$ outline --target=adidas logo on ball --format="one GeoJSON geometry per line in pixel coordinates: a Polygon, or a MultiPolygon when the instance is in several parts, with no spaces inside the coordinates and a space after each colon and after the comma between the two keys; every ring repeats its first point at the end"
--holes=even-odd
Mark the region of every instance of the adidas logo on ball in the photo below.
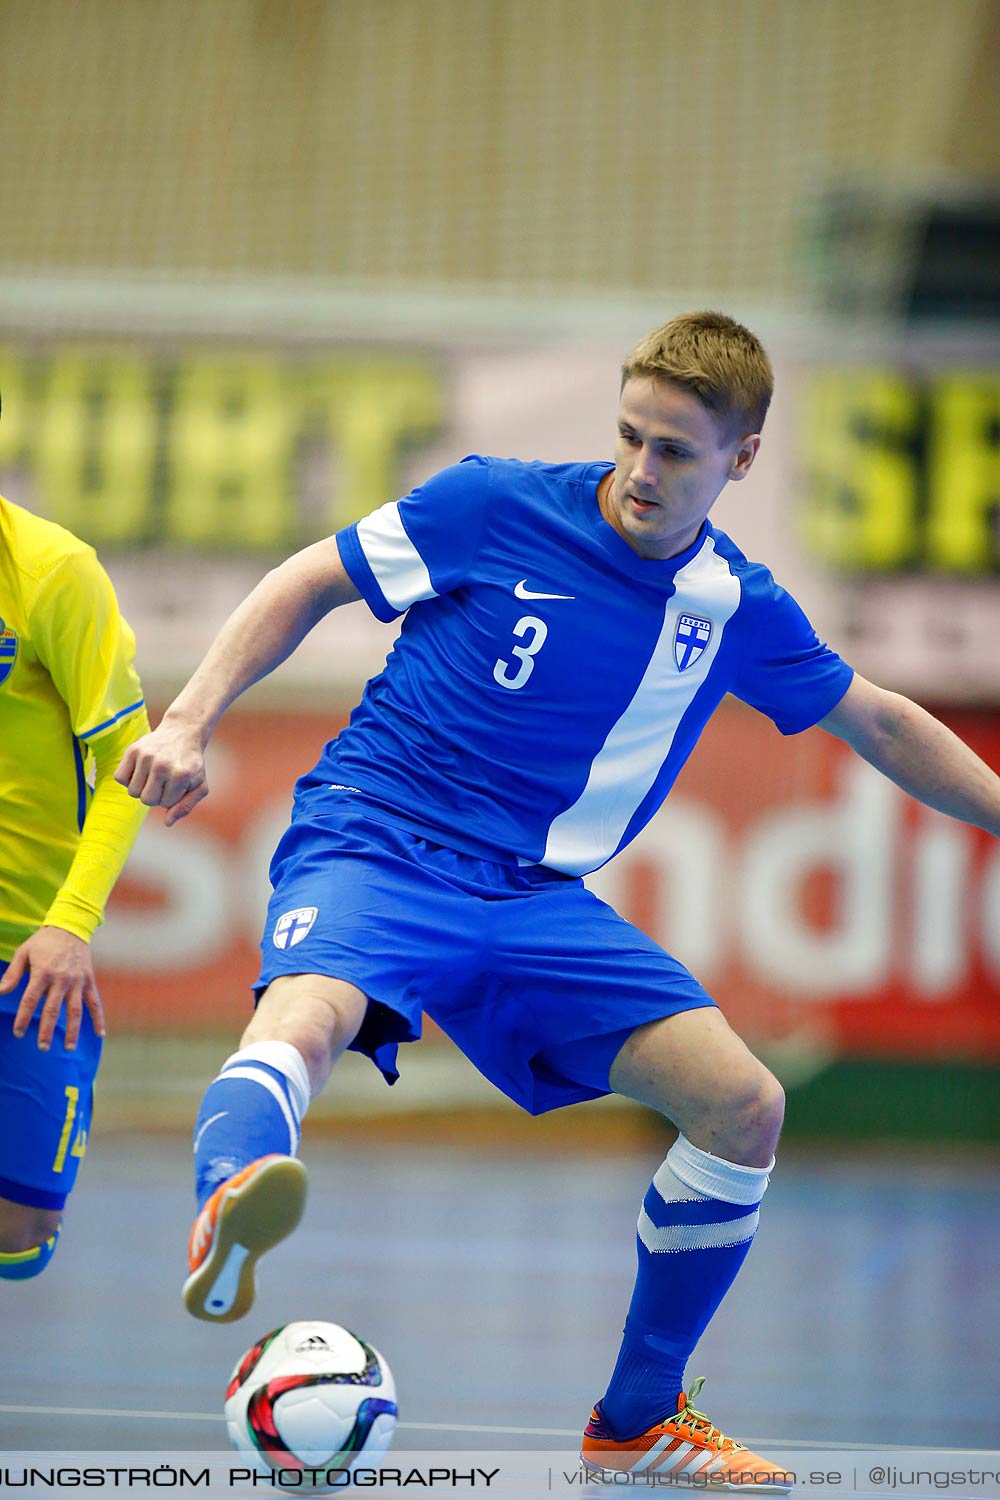
{"type": "MultiPolygon", "coordinates": [[[[375,1348],[337,1324],[313,1320],[295,1322],[270,1331],[245,1353],[234,1368],[226,1391],[225,1416],[232,1446],[252,1464],[256,1473],[272,1479],[277,1472],[282,1487],[296,1483],[304,1490],[331,1491],[323,1481],[326,1470],[346,1471],[378,1460],[390,1447],[397,1419],[396,1389],[390,1368],[375,1348]]],[[[343,1472],[332,1483],[343,1484],[343,1472]]]]}

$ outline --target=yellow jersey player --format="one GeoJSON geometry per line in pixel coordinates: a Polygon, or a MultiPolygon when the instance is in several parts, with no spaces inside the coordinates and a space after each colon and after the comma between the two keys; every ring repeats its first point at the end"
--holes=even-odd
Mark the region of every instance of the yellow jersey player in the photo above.
{"type": "Polygon", "coordinates": [[[64,1206],[85,1150],[92,1109],[92,1090],[105,1028],[89,943],[146,812],[112,778],[126,746],[149,728],[142,691],[134,665],[135,638],[120,613],[112,584],[92,549],[63,528],[0,498],[0,1279],[23,1280],[42,1272],[55,1250],[64,1206]]]}

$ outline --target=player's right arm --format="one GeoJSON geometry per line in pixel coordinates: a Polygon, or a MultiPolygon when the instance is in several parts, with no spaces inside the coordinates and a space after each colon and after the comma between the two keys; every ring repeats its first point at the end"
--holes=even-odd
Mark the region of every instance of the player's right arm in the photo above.
{"type": "Polygon", "coordinates": [[[187,815],[208,792],[203,753],[219,719],[234,699],[281,664],[330,610],[363,597],[344,567],[335,538],[330,537],[298,552],[267,574],[227,620],[194,675],[167,710],[156,730],[131,744],[114,775],[143,804],[168,808],[167,826],[187,815]]]}

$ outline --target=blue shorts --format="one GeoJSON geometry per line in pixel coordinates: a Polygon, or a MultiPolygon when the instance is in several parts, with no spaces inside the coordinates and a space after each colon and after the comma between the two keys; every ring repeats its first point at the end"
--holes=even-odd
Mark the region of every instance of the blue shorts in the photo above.
{"type": "Polygon", "coordinates": [[[263,959],[257,994],[279,975],[318,972],[356,985],[372,1001],[353,1047],[373,1060],[390,1083],[395,1081],[397,1045],[418,1038],[425,1010],[486,1078],[532,1115],[608,1093],[608,1069],[634,1027],[677,1012],[715,1004],[686,968],[587,889],[581,880],[536,866],[515,867],[453,850],[380,820],[378,811],[360,804],[355,794],[321,788],[299,797],[291,825],[279,843],[271,865],[272,894],[262,941],[263,959]]]}
{"type": "MultiPolygon", "coordinates": [[[[13,1020],[30,976],[25,975],[13,992],[0,996],[0,1198],[44,1209],[61,1209],[72,1189],[87,1144],[93,1108],[93,1085],[103,1044],[94,1031],[89,1012],[84,1011],[77,1048],[66,1052],[64,1017],[60,1015],[50,1049],[44,1053],[37,1048],[40,1003],[23,1039],[13,1036],[13,1020]]],[[[8,965],[0,960],[0,975],[8,965]]]]}

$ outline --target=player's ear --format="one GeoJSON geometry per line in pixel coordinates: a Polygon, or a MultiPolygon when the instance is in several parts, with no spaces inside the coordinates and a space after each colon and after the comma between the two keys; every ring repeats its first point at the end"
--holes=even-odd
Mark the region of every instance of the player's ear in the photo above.
{"type": "Polygon", "coordinates": [[[745,478],[751,467],[758,451],[761,439],[759,434],[753,434],[741,439],[732,459],[729,476],[729,480],[740,480],[745,478]]]}

